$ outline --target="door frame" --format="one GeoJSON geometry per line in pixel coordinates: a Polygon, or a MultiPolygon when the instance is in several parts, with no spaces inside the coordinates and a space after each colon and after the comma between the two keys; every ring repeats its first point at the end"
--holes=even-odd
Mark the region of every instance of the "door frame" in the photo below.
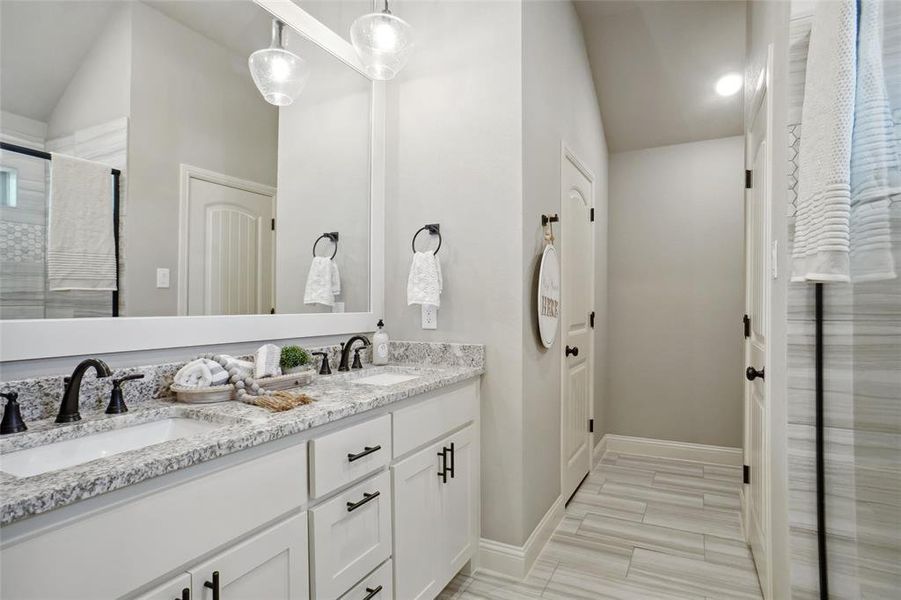
{"type": "MultiPolygon", "coordinates": [[[[181,162],[179,170],[178,246],[177,277],[177,315],[186,317],[188,304],[188,249],[189,227],[190,185],[192,180],[198,180],[270,197],[273,219],[276,213],[277,188],[187,164],[181,162]]],[[[270,275],[272,303],[275,303],[275,284],[276,246],[274,233],[272,237],[270,275]]]]}
{"type": "MultiPolygon", "coordinates": [[[[562,251],[557,253],[560,257],[561,291],[559,344],[557,350],[558,359],[560,366],[560,378],[559,395],[560,419],[559,428],[561,436],[560,441],[560,489],[563,494],[565,479],[565,468],[567,461],[564,449],[564,424],[565,380],[564,374],[566,367],[565,336],[562,330],[566,321],[567,310],[565,297],[562,292],[565,288],[563,281],[564,265],[563,267],[564,255],[562,251]]],[[[567,218],[564,210],[563,195],[567,191],[563,178],[563,168],[567,160],[590,182],[589,210],[595,209],[596,200],[596,179],[593,173],[565,142],[561,141],[559,180],[560,184],[559,195],[560,220],[567,218]]],[[[587,361],[589,372],[589,405],[588,409],[589,419],[594,420],[595,378],[595,337],[593,328],[589,339],[590,360],[587,361]]],[[[595,310],[595,282],[596,241],[595,228],[591,225],[590,230],[591,249],[590,266],[590,309],[595,310]]],[[[593,433],[589,432],[586,423],[586,431],[589,465],[589,475],[593,464],[593,433]]],[[[569,498],[563,498],[564,502],[569,498]]]]}

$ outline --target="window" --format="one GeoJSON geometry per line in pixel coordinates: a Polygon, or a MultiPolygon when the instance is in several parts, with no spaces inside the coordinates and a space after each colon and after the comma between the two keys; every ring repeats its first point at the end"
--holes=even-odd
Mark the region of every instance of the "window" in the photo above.
{"type": "Polygon", "coordinates": [[[0,206],[7,207],[16,207],[17,203],[17,169],[5,166],[0,166],[0,206]]]}

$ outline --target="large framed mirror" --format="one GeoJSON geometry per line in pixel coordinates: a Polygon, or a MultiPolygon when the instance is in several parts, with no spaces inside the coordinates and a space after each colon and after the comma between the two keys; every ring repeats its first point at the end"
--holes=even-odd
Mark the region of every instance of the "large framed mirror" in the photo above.
{"type": "Polygon", "coordinates": [[[167,0],[94,0],[90,2],[9,0],[0,4],[0,141],[0,247],[0,361],[348,333],[370,329],[381,315],[384,301],[384,83],[368,79],[349,42],[333,28],[370,8],[370,2],[332,3],[322,0],[304,1],[305,10],[291,0],[255,0],[174,2],[167,0]]]}

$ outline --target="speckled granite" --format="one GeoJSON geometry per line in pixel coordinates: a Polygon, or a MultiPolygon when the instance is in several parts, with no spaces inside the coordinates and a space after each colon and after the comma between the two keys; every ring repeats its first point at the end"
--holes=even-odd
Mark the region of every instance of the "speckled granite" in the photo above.
{"type": "MultiPolygon", "coordinates": [[[[171,398],[170,386],[176,373],[187,361],[125,368],[114,370],[112,377],[97,379],[93,368],[87,372],[82,381],[80,400],[81,412],[104,409],[108,403],[112,386],[112,379],[143,372],[144,378],[127,382],[122,387],[126,404],[132,408],[150,400],[171,398]]],[[[22,415],[26,422],[54,417],[58,412],[63,392],[63,375],[10,381],[0,383],[0,391],[18,391],[22,415]]],[[[326,347],[309,348],[310,351],[327,351],[333,369],[337,370],[341,349],[340,344],[326,347]]],[[[369,350],[361,353],[361,358],[364,363],[371,362],[369,350]]],[[[321,362],[321,357],[314,357],[317,373],[321,362]]],[[[249,355],[241,358],[250,359],[249,355]]]]}
{"type": "Polygon", "coordinates": [[[399,341],[391,341],[389,345],[389,362],[394,363],[408,363],[439,366],[458,366],[484,369],[484,345],[453,343],[434,343],[399,341]]]}
{"type": "Polygon", "coordinates": [[[29,447],[170,417],[195,418],[210,422],[221,423],[221,427],[186,439],[176,440],[99,459],[69,468],[28,477],[19,478],[0,473],[0,526],[241,450],[262,444],[417,395],[479,376],[483,371],[482,346],[472,346],[431,350],[421,347],[431,344],[399,344],[397,364],[381,367],[368,366],[364,371],[316,377],[304,390],[316,402],[286,412],[272,413],[260,408],[236,402],[191,406],[158,399],[145,399],[127,414],[110,416],[102,413],[103,407],[94,413],[83,412],[84,419],[77,424],[57,425],[50,419],[29,423],[29,431],[0,438],[0,471],[4,454],[29,447]],[[353,382],[364,374],[374,374],[387,371],[418,375],[416,379],[388,386],[377,386],[353,382]],[[422,362],[413,364],[414,357],[422,357],[422,362]],[[459,364],[434,364],[443,360],[459,364]]]}

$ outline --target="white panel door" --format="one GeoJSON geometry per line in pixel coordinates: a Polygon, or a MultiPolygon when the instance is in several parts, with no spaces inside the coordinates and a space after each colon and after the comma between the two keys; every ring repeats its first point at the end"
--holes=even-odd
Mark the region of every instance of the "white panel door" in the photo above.
{"type": "Polygon", "coordinates": [[[767,354],[768,299],[771,263],[769,235],[771,210],[769,192],[767,123],[768,115],[768,98],[764,96],[747,136],[748,158],[752,171],[752,188],[746,192],[746,313],[750,319],[749,335],[745,344],[746,367],[745,380],[745,463],[750,469],[750,482],[745,489],[745,525],[762,589],[767,590],[771,570],[767,556],[769,548],[769,462],[770,450],[768,424],[769,413],[765,369],[767,354]],[[753,371],[763,372],[758,377],[753,371]]]}
{"type": "Polygon", "coordinates": [[[274,201],[271,196],[200,178],[190,178],[188,193],[187,279],[187,315],[223,315],[268,313],[273,306],[272,283],[274,201]]]}
{"type": "Polygon", "coordinates": [[[190,600],[191,576],[187,573],[183,573],[139,596],[133,600],[190,600]]]}
{"type": "Polygon", "coordinates": [[[442,450],[446,449],[447,461],[447,477],[435,478],[438,482],[440,502],[438,525],[441,529],[441,549],[436,555],[439,570],[438,579],[439,588],[443,589],[472,556],[474,549],[475,538],[473,534],[475,530],[477,514],[474,498],[477,489],[474,441],[474,429],[472,425],[445,439],[441,444],[442,450]]]}
{"type": "Polygon", "coordinates": [[[193,591],[190,598],[198,600],[211,600],[215,597],[230,600],[299,600],[309,598],[307,524],[307,513],[300,513],[228,549],[201,565],[190,570],[193,591]]]}
{"type": "Polygon", "coordinates": [[[424,449],[391,467],[394,502],[394,564],[395,570],[394,585],[396,598],[408,600],[422,600],[435,598],[442,589],[438,582],[437,553],[438,538],[441,527],[439,520],[441,501],[439,475],[443,468],[442,452],[443,446],[440,442],[424,449]]]}
{"type": "Polygon", "coordinates": [[[593,343],[590,319],[593,302],[593,242],[591,216],[593,182],[568,153],[564,153],[561,169],[562,183],[561,214],[561,272],[562,372],[563,376],[561,417],[562,421],[561,439],[562,451],[562,493],[565,498],[570,497],[590,470],[591,448],[589,429],[592,399],[592,381],[591,372],[593,343]]]}

